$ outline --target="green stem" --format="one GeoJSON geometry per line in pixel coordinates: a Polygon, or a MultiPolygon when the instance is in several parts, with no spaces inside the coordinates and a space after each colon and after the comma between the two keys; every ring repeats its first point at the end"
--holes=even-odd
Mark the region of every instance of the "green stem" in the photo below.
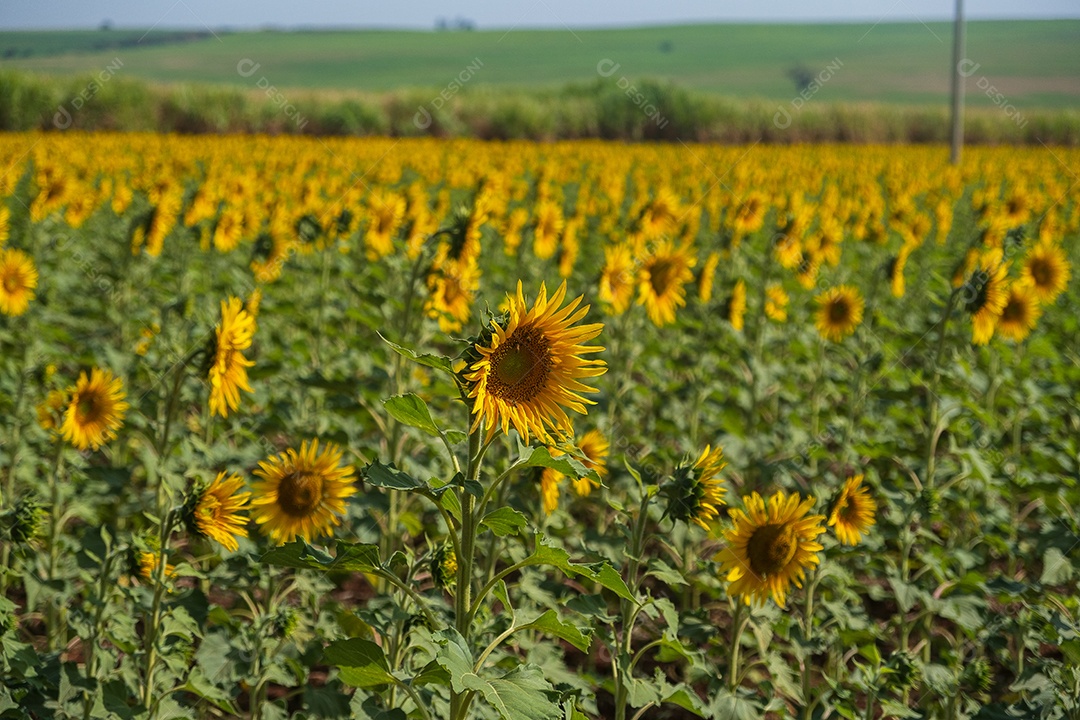
{"type": "MultiPolygon", "coordinates": [[[[803,630],[804,640],[809,647],[813,634],[814,594],[821,574],[816,569],[811,572],[811,577],[808,583],[804,609],[804,626],[803,630]]],[[[812,665],[809,654],[803,659],[802,678],[802,690],[804,706],[803,720],[810,720],[814,703],[811,696],[811,685],[812,665]]]]}
{"type": "MultiPolygon", "coordinates": [[[[463,487],[459,492],[462,520],[461,525],[455,599],[455,628],[467,644],[470,637],[473,569],[476,528],[475,497],[463,487]]],[[[467,482],[478,480],[483,451],[486,446],[482,442],[483,424],[469,434],[467,482]]],[[[464,720],[471,698],[471,693],[457,693],[451,689],[451,720],[464,720]]]]}
{"type": "Polygon", "coordinates": [[[959,294],[959,290],[953,290],[949,297],[946,309],[938,325],[938,340],[933,361],[928,401],[929,407],[925,461],[926,473],[924,484],[929,491],[933,486],[934,475],[936,468],[936,448],[938,436],[937,427],[939,420],[938,388],[941,374],[941,360],[947,335],[946,331],[948,322],[955,307],[959,294]]]}
{"type": "Polygon", "coordinates": [[[85,672],[88,687],[83,691],[84,720],[90,720],[93,709],[93,696],[90,691],[95,688],[97,677],[97,653],[99,640],[104,629],[102,621],[108,602],[109,589],[111,582],[112,564],[118,554],[107,547],[98,581],[97,595],[98,603],[90,629],[90,635],[86,647],[85,672]]]}
{"type": "Polygon", "coordinates": [[[150,720],[153,720],[153,695],[153,680],[158,660],[157,647],[161,618],[161,607],[166,587],[167,553],[168,545],[176,515],[176,509],[171,509],[166,515],[161,526],[159,538],[159,547],[155,566],[152,570],[151,576],[154,584],[154,593],[149,620],[147,624],[144,646],[146,657],[143,693],[143,706],[148,709],[150,720]]]}
{"type": "Polygon", "coordinates": [[[19,381],[17,387],[13,414],[11,421],[11,429],[9,437],[10,463],[4,470],[4,479],[2,491],[0,495],[0,508],[5,508],[5,501],[13,506],[15,501],[14,486],[14,469],[16,464],[23,423],[23,404],[27,380],[27,366],[29,362],[30,346],[28,342],[24,347],[23,358],[19,372],[19,381]]]}
{"type": "Polygon", "coordinates": [[[734,693],[740,684],[741,674],[740,670],[741,638],[746,626],[750,620],[751,614],[746,611],[745,605],[740,598],[734,598],[735,606],[732,613],[732,634],[729,651],[728,678],[729,692],[734,693]]]}
{"type": "MultiPolygon", "coordinates": [[[[612,662],[612,668],[615,687],[615,720],[625,720],[633,662],[624,668],[622,664],[626,658],[631,658],[633,629],[637,613],[638,604],[622,598],[620,602],[620,613],[623,632],[612,662]]],[[[642,499],[631,537],[628,568],[625,577],[631,593],[636,598],[638,589],[638,573],[643,552],[644,539],[648,516],[648,507],[652,497],[646,489],[642,488],[642,499]]]]}
{"type": "MultiPolygon", "coordinates": [[[[63,465],[63,444],[57,437],[49,480],[50,507],[49,548],[47,574],[47,580],[52,581],[56,579],[59,556],[59,549],[63,520],[60,492],[59,476],[63,465]]],[[[59,597],[54,596],[49,599],[48,612],[48,647],[54,651],[61,636],[59,597]]]]}

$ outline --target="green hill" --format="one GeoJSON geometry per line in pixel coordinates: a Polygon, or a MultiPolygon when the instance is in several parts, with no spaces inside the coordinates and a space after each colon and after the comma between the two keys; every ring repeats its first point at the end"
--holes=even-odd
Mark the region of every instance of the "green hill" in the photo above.
{"type": "MultiPolygon", "coordinates": [[[[459,76],[470,76],[466,86],[535,88],[596,81],[598,64],[613,70],[611,81],[648,77],[674,81],[687,88],[735,97],[788,101],[795,96],[797,71],[806,78],[827,77],[814,99],[826,101],[923,104],[943,102],[948,90],[951,27],[948,23],[802,24],[732,24],[587,30],[467,31],[437,32],[397,31],[270,31],[201,33],[116,30],[48,32],[0,32],[0,67],[56,75],[89,75],[120,59],[122,76],[167,84],[195,82],[253,88],[261,79],[282,89],[379,92],[404,87],[445,88],[459,76]],[[260,65],[252,75],[242,76],[236,68],[243,59],[260,65]]],[[[979,66],[968,82],[968,104],[988,106],[1008,102],[1022,109],[1080,107],[1080,20],[1058,21],[975,21],[968,24],[968,57],[979,66]],[[1001,96],[996,98],[986,92],[991,85],[1001,96]]]]}

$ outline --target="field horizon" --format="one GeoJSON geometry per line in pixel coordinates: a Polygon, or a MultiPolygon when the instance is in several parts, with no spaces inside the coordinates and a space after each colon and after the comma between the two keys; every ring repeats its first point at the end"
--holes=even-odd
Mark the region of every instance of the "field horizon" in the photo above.
{"type": "MultiPolygon", "coordinates": [[[[260,78],[281,89],[320,93],[383,92],[405,88],[446,89],[465,72],[461,93],[477,87],[540,91],[597,80],[609,71],[611,80],[649,78],[708,94],[736,99],[790,100],[816,78],[815,102],[874,102],[913,106],[944,103],[948,94],[951,23],[750,23],[650,25],[600,29],[522,30],[273,29],[208,31],[168,30],[0,31],[0,68],[53,76],[90,75],[120,60],[123,76],[165,86],[192,83],[244,88],[260,78]],[[255,78],[244,76],[237,68],[243,60],[260,67],[255,78]]],[[[966,101],[972,107],[995,107],[1007,102],[1023,110],[1080,108],[1080,57],[1073,50],[1080,41],[1080,20],[968,21],[966,52],[971,70],[966,101]]]]}

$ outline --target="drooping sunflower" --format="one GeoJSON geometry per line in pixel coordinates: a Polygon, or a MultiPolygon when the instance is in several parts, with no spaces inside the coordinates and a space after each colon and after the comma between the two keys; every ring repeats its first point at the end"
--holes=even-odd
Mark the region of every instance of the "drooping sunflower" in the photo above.
{"type": "Polygon", "coordinates": [[[248,379],[247,368],[253,366],[254,362],[246,359],[242,352],[250,347],[255,329],[255,319],[244,307],[242,300],[233,296],[227,301],[221,301],[221,322],[217,327],[208,375],[210,386],[209,406],[212,414],[227,417],[229,410],[236,411],[239,407],[240,398],[239,391],[252,392],[248,379]]]}
{"type": "Polygon", "coordinates": [[[605,263],[601,272],[598,297],[607,311],[613,315],[621,315],[629,306],[632,301],[635,281],[634,259],[630,248],[625,245],[615,245],[604,249],[605,263]]]}
{"type": "Polygon", "coordinates": [[[116,437],[116,431],[121,427],[125,413],[129,406],[124,400],[125,396],[121,379],[116,377],[108,370],[93,368],[89,376],[82,371],[75,387],[69,390],[70,398],[61,427],[62,437],[80,450],[91,448],[96,451],[106,442],[116,437]]]}
{"type": "Polygon", "coordinates": [[[831,288],[816,297],[817,308],[815,325],[822,337],[837,343],[852,334],[861,322],[864,310],[864,301],[857,288],[848,285],[831,288]]]}
{"type": "Polygon", "coordinates": [[[27,310],[29,303],[34,297],[34,293],[38,280],[38,273],[30,256],[18,249],[11,248],[0,251],[0,312],[9,316],[20,316],[27,310]]]}
{"type": "Polygon", "coordinates": [[[797,493],[788,495],[779,490],[766,501],[756,492],[743,498],[744,509],[732,509],[733,528],[723,532],[729,545],[715,556],[729,583],[728,592],[733,597],[741,596],[746,604],[763,604],[770,596],[782,609],[791,583],[801,588],[806,569],[819,563],[818,553],[824,547],[814,539],[825,531],[823,515],[807,515],[815,501],[812,496],[802,500],[797,493]]]}
{"type": "Polygon", "coordinates": [[[725,504],[724,496],[726,492],[719,474],[726,465],[721,447],[712,450],[711,446],[707,446],[693,465],[684,464],[679,466],[665,485],[662,491],[668,499],[666,514],[676,521],[693,522],[708,531],[708,523],[717,517],[721,505],[725,504]]]}
{"type": "Polygon", "coordinates": [[[519,280],[516,297],[508,297],[510,308],[504,320],[495,319],[473,347],[474,359],[464,371],[474,414],[473,432],[484,422],[489,438],[499,429],[508,434],[511,424],[527,444],[533,437],[548,444],[556,444],[549,430],[563,437],[571,437],[573,432],[566,408],[585,414],[585,405],[593,403],[578,393],[596,391],[579,381],[604,374],[606,367],[604,361],[583,357],[604,349],[583,344],[599,335],[603,327],[600,323],[575,326],[587,314],[589,306],[580,307],[581,296],[560,309],[566,294],[565,281],[549,300],[543,282],[533,307],[529,309],[519,280]]]}
{"type": "Polygon", "coordinates": [[[39,425],[46,431],[56,431],[61,427],[64,421],[65,412],[69,404],[67,392],[62,390],[52,390],[47,394],[46,399],[37,405],[36,412],[39,425]]]}
{"type": "Polygon", "coordinates": [[[474,297],[480,285],[481,272],[478,264],[472,261],[458,262],[448,260],[439,271],[434,270],[428,275],[426,283],[430,293],[425,303],[425,310],[428,316],[438,320],[440,330],[447,333],[460,331],[471,316],[474,297]]]}
{"type": "Polygon", "coordinates": [[[787,310],[790,300],[789,296],[779,283],[772,283],[766,289],[765,313],[768,318],[777,322],[785,322],[787,319],[787,310]]]}
{"type": "Polygon", "coordinates": [[[728,320],[736,331],[742,332],[744,328],[744,322],[747,305],[746,294],[746,285],[744,280],[740,279],[736,283],[726,307],[728,320]]]}
{"type": "Polygon", "coordinates": [[[1001,250],[994,250],[983,255],[963,286],[961,297],[965,299],[965,308],[971,315],[973,330],[972,342],[976,345],[986,345],[993,335],[994,329],[1008,299],[1007,288],[1007,267],[1002,260],[1001,250]]]}
{"type": "Polygon", "coordinates": [[[698,278],[698,291],[700,303],[708,303],[712,297],[714,280],[720,257],[719,252],[712,252],[707,257],[698,278]]]}
{"type": "Polygon", "coordinates": [[[234,553],[238,548],[236,537],[247,537],[246,518],[243,514],[251,494],[250,492],[240,492],[244,484],[243,478],[235,474],[229,476],[224,472],[220,472],[214,481],[207,485],[196,485],[195,489],[186,499],[183,511],[183,519],[189,531],[196,535],[212,539],[234,553]]]}
{"type": "Polygon", "coordinates": [[[996,330],[1005,337],[1017,342],[1023,341],[1035,327],[1042,312],[1037,291],[1032,285],[1021,282],[1016,282],[1011,285],[1008,291],[1005,304],[997,321],[996,330]]]}
{"type": "Polygon", "coordinates": [[[345,500],[357,492],[353,482],[354,468],[350,465],[342,465],[342,449],[328,442],[320,453],[318,439],[309,442],[304,440],[299,451],[291,448],[260,462],[254,474],[263,480],[253,483],[252,518],[275,543],[282,544],[299,537],[309,541],[321,535],[332,535],[334,527],[340,524],[340,518],[346,511],[345,500]]]}
{"type": "MultiPolygon", "coordinates": [[[[544,467],[542,470],[540,478],[540,492],[542,508],[545,514],[550,514],[558,508],[559,502],[559,484],[565,476],[553,469],[544,467]]],[[[553,451],[552,456],[557,455],[553,451]]]]}
{"type": "Polygon", "coordinates": [[[829,527],[834,527],[838,539],[842,544],[855,546],[861,539],[862,534],[867,533],[870,527],[875,524],[875,514],[877,510],[877,502],[870,496],[868,487],[862,486],[864,477],[861,473],[846,480],[832,506],[828,521],[829,527]]]}
{"type": "MultiPolygon", "coordinates": [[[[590,429],[577,442],[577,446],[581,453],[583,463],[588,470],[595,470],[602,480],[607,474],[606,460],[609,453],[610,444],[606,437],[598,429],[590,429]]],[[[589,495],[596,486],[593,480],[586,477],[574,480],[573,484],[576,494],[583,497],[589,495]]]]}
{"type": "Polygon", "coordinates": [[[561,209],[554,202],[544,201],[537,205],[533,228],[534,232],[534,254],[539,259],[547,259],[553,256],[558,248],[565,222],[561,209]]]}
{"type": "Polygon", "coordinates": [[[1045,304],[1053,303],[1060,294],[1067,288],[1071,273],[1070,265],[1063,250],[1052,242],[1041,241],[1031,249],[1022,264],[1020,271],[1020,280],[1033,288],[1039,301],[1045,304]]]}
{"type": "Polygon", "coordinates": [[[643,261],[639,270],[638,287],[638,304],[645,306],[650,320],[659,327],[674,322],[676,309],[685,305],[685,284],[693,280],[692,268],[697,261],[688,247],[676,247],[672,243],[665,241],[658,244],[654,252],[643,261]]]}

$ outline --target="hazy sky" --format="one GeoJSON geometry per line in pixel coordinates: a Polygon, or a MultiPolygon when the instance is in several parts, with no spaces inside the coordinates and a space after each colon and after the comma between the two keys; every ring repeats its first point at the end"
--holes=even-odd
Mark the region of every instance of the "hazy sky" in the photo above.
{"type": "MultiPolygon", "coordinates": [[[[952,17],[953,0],[817,0],[760,0],[756,2],[704,0],[623,0],[615,2],[583,2],[579,0],[458,0],[451,2],[428,0],[393,0],[376,2],[351,0],[0,0],[0,29],[96,27],[108,19],[117,27],[190,27],[329,26],[432,28],[438,18],[467,18],[481,28],[592,26],[721,21],[791,21],[858,20],[862,21],[943,20],[952,17]]],[[[1080,2],[1074,0],[966,0],[964,9],[969,18],[1051,18],[1080,17],[1080,2]]]]}

